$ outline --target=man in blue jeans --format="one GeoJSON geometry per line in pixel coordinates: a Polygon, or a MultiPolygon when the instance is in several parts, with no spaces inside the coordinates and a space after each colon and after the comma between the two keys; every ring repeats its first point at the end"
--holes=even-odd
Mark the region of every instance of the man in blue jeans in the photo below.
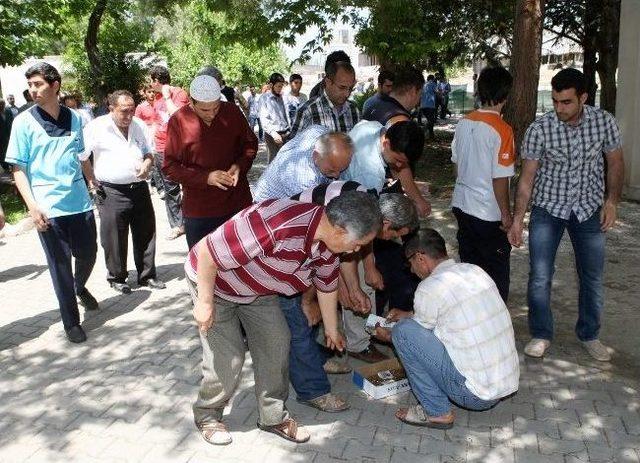
{"type": "MultiPolygon", "coordinates": [[[[391,338],[419,404],[411,407],[398,409],[396,417],[407,424],[447,430],[452,427],[455,419],[451,403],[473,410],[485,410],[494,406],[503,398],[517,391],[519,380],[519,363],[510,316],[495,284],[489,275],[477,265],[456,262],[448,257],[444,238],[434,229],[424,229],[405,244],[405,254],[413,272],[423,280],[418,286],[414,300],[414,313],[392,310],[387,318],[398,322],[391,331],[391,338]]],[[[378,335],[388,339],[390,330],[377,328],[378,335]]]]}
{"type": "Polygon", "coordinates": [[[600,319],[604,304],[603,279],[605,232],[615,224],[624,176],[624,163],[618,126],[613,116],[604,110],[586,105],[587,93],[584,75],[576,69],[566,68],[557,73],[551,81],[554,110],[535,120],[525,134],[521,150],[523,161],[512,225],[508,233],[509,242],[516,247],[521,246],[524,217],[530,200],[533,195],[529,229],[530,272],[528,284],[529,327],[532,338],[525,348],[525,354],[532,357],[542,357],[553,339],[553,318],[550,305],[550,296],[556,252],[566,228],[573,246],[579,280],[579,313],[575,331],[583,346],[592,357],[600,361],[610,361],[609,349],[599,341],[600,319]]]}

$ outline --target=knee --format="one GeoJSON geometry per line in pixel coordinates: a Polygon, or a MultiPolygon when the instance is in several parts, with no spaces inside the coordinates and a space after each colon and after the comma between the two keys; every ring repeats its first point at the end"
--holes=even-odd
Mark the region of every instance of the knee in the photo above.
{"type": "Polygon", "coordinates": [[[392,329],[392,341],[396,349],[401,349],[406,342],[406,340],[411,338],[411,337],[415,336],[416,332],[419,327],[418,323],[411,319],[403,319],[396,323],[396,324],[392,329]]]}

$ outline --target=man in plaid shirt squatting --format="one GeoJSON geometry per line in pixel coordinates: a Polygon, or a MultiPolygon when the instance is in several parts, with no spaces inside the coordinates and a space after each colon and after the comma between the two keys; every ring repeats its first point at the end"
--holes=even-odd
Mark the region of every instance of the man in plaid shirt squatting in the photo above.
{"type": "Polygon", "coordinates": [[[184,265],[194,304],[194,316],[198,325],[203,349],[203,378],[197,400],[193,406],[195,423],[206,441],[216,445],[230,444],[231,436],[222,421],[223,409],[231,397],[240,378],[246,349],[241,331],[241,324],[245,331],[254,366],[256,394],[259,412],[258,427],[288,440],[300,443],[308,441],[311,435],[291,417],[285,406],[288,393],[288,362],[290,335],[286,320],[275,298],[276,294],[293,295],[304,291],[313,285],[316,289],[328,348],[343,350],[346,342],[337,325],[337,288],[339,269],[339,254],[355,252],[372,240],[381,227],[382,218],[377,200],[367,193],[354,191],[336,197],[326,207],[285,199],[274,199],[255,204],[243,210],[193,247],[184,265]]]}

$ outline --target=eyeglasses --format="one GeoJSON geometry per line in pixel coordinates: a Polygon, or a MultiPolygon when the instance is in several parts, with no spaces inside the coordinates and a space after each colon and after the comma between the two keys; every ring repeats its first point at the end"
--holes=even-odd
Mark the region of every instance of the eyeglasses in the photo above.
{"type": "Polygon", "coordinates": [[[328,80],[329,80],[342,91],[352,93],[355,88],[355,86],[353,86],[339,85],[334,82],[336,81],[332,79],[328,77],[327,76],[328,80]]]}

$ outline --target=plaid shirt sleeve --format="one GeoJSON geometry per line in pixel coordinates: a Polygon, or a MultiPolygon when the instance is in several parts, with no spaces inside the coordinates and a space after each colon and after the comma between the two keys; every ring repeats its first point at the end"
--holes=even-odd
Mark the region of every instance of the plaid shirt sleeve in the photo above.
{"type": "Polygon", "coordinates": [[[542,158],[544,151],[544,138],[539,126],[533,122],[529,127],[525,133],[522,144],[521,155],[522,159],[538,160],[542,158]]]}
{"type": "Polygon", "coordinates": [[[606,134],[603,149],[605,153],[609,153],[621,147],[622,146],[621,137],[618,125],[616,120],[610,113],[606,113],[606,134]]]}

